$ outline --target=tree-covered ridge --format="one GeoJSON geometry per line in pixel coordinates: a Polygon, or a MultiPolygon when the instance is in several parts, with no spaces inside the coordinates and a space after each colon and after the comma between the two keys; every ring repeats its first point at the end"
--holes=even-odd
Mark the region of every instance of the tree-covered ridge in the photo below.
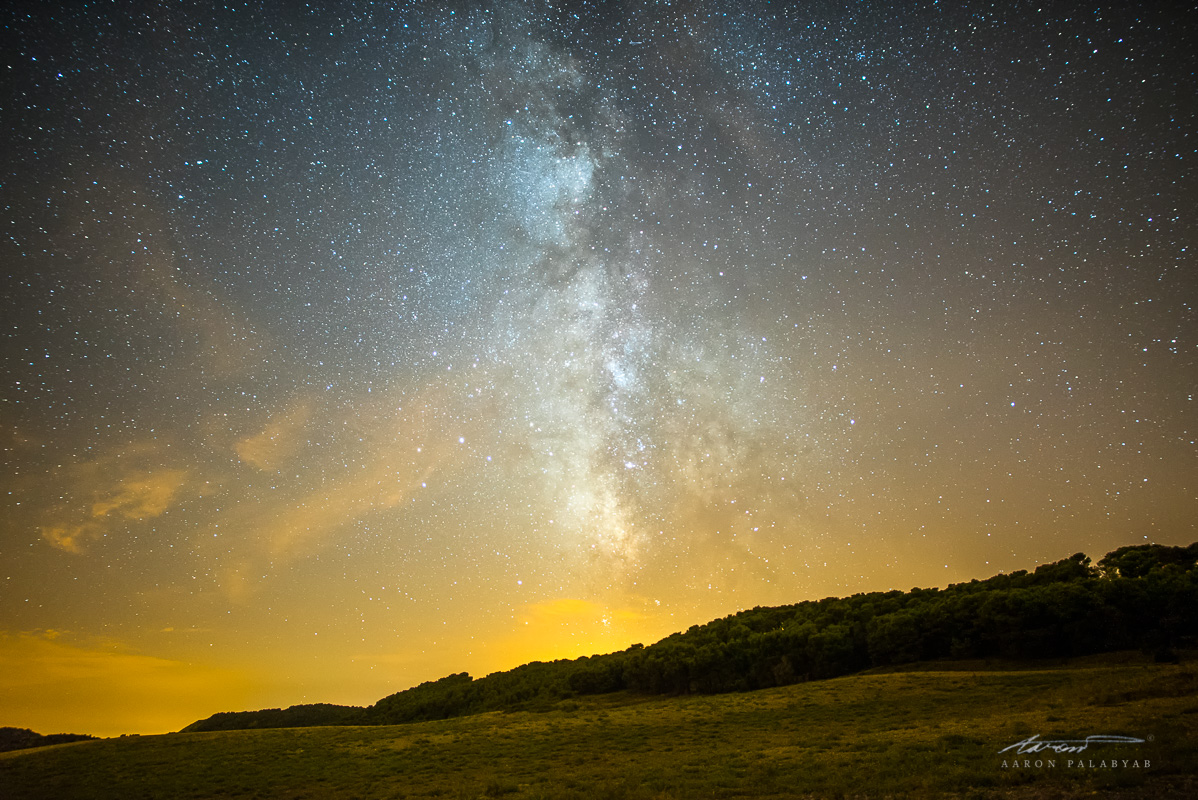
{"type": "Polygon", "coordinates": [[[363,724],[362,714],[364,709],[360,707],[320,703],[291,706],[285,709],[269,709],[241,712],[221,712],[187,726],[182,732],[298,727],[311,727],[325,725],[340,725],[363,724]]]}
{"type": "Polygon", "coordinates": [[[29,729],[10,727],[0,727],[0,752],[32,748],[78,741],[88,740],[98,738],[90,735],[64,733],[45,735],[39,734],[29,729]]]}
{"type": "Polygon", "coordinates": [[[298,722],[290,710],[219,715],[189,726],[188,730],[323,724],[387,724],[436,719],[488,711],[545,708],[570,697],[626,690],[646,694],[712,693],[750,690],[838,676],[874,667],[944,659],[1010,658],[1025,659],[1066,657],[1140,648],[1162,659],[1176,658],[1175,648],[1195,645],[1198,635],[1198,545],[1183,547],[1144,545],[1124,547],[1105,555],[1095,567],[1082,552],[1054,564],[935,589],[867,593],[777,607],[751,609],[672,635],[648,647],[636,645],[617,653],[550,662],[535,662],[476,680],[462,672],[394,694],[363,710],[338,706],[294,707],[326,710],[320,721],[298,722]]]}

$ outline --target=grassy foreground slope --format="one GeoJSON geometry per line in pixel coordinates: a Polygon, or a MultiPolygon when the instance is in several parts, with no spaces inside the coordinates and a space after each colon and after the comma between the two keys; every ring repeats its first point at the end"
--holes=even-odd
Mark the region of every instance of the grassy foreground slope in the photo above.
{"type": "Polygon", "coordinates": [[[440,721],[357,727],[319,727],[187,733],[93,741],[0,755],[0,796],[28,798],[480,798],[660,798],[938,797],[999,798],[1150,797],[1156,800],[1198,796],[1198,678],[1190,665],[1154,663],[1141,654],[1092,658],[1030,668],[972,663],[910,665],[903,671],[858,675],[743,693],[662,698],[621,692],[562,701],[548,711],[495,712],[440,721]],[[1043,739],[1112,734],[1144,739],[1142,743],[1091,746],[1084,754],[1015,754],[998,752],[1037,733],[1043,739]]]}

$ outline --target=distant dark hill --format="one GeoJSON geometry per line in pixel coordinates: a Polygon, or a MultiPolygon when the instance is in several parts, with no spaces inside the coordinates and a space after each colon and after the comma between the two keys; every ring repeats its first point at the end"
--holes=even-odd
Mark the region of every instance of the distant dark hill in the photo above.
{"type": "Polygon", "coordinates": [[[546,709],[571,696],[627,691],[648,694],[713,693],[750,690],[838,676],[876,667],[948,659],[1029,659],[1069,657],[1121,650],[1145,650],[1160,660],[1176,660],[1176,649],[1198,644],[1198,545],[1183,547],[1144,545],[1124,547],[1109,553],[1094,566],[1082,552],[1053,564],[938,589],[880,592],[744,611],[668,637],[648,647],[638,644],[618,653],[550,662],[534,662],[476,680],[462,672],[388,696],[367,709],[324,705],[220,714],[187,727],[186,731],[338,724],[389,724],[438,719],[483,712],[546,709]]]}
{"type": "Polygon", "coordinates": [[[46,746],[56,744],[94,739],[98,737],[81,734],[69,734],[65,733],[46,735],[42,735],[28,729],[9,727],[0,727],[0,752],[46,746]]]}
{"type": "Polygon", "coordinates": [[[248,729],[367,724],[362,707],[327,704],[308,704],[292,706],[284,709],[269,709],[241,712],[220,712],[206,719],[195,722],[184,728],[182,732],[219,731],[248,729]]]}

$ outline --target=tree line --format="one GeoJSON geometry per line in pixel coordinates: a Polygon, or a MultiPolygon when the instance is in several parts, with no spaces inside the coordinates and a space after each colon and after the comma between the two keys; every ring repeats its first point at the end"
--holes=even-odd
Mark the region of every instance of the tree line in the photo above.
{"type": "Polygon", "coordinates": [[[1177,650],[1198,643],[1198,547],[1198,543],[1185,547],[1141,545],[1118,548],[1093,565],[1084,553],[1036,568],[934,589],[865,593],[777,607],[758,607],[676,633],[648,647],[638,644],[616,653],[549,662],[534,662],[476,680],[462,672],[388,696],[367,708],[321,705],[217,715],[189,726],[185,731],[334,724],[390,724],[446,718],[489,711],[548,709],[572,697],[624,691],[645,694],[681,694],[744,691],[834,677],[872,668],[946,659],[1029,659],[1062,658],[1121,650],[1142,650],[1163,661],[1178,659],[1177,650]]]}

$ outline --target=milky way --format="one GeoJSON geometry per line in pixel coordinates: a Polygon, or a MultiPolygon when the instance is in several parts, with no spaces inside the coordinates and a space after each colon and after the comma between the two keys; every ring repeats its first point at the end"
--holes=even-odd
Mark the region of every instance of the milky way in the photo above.
{"type": "MultiPolygon", "coordinates": [[[[1195,235],[1195,16],[1147,8],[722,3],[179,7],[155,4],[5,11],[4,283],[4,490],[0,634],[9,675],[2,696],[24,724],[65,727],[51,696],[65,684],[146,705],[149,690],[177,699],[157,715],[124,715],[123,729],[166,730],[217,710],[316,701],[363,703],[423,679],[622,648],[740,608],[871,590],[944,584],[1146,540],[1183,545],[1194,539],[1195,235]]],[[[100,705],[76,725],[98,733],[114,711],[100,705]]]]}

